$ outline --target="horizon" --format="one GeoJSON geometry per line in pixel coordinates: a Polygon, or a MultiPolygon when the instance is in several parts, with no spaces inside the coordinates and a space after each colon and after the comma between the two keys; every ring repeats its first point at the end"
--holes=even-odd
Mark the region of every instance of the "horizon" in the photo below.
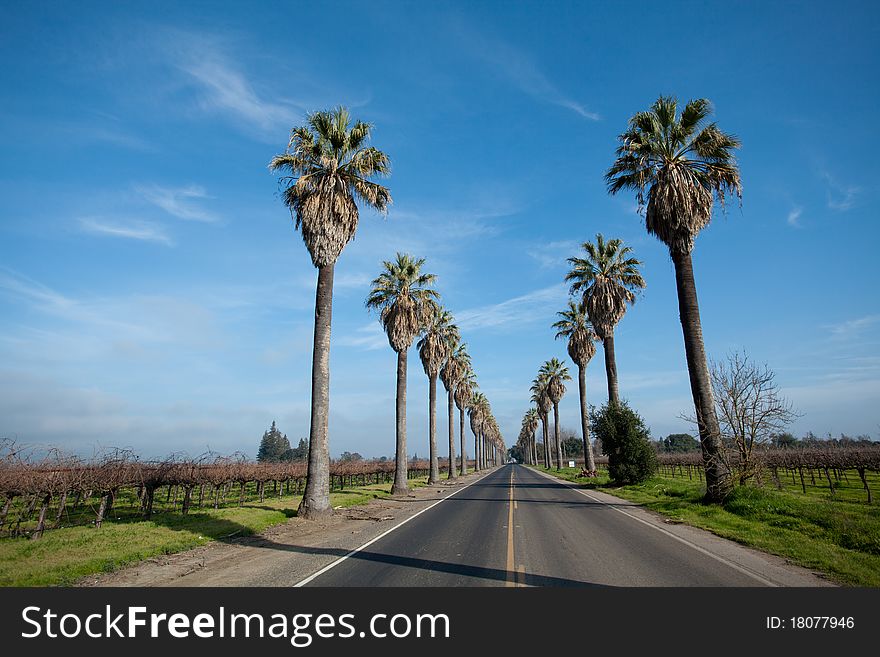
{"type": "MultiPolygon", "coordinates": [[[[640,6],[640,19],[687,38],[688,47],[661,62],[648,57],[619,26],[631,19],[632,7],[559,3],[551,13],[538,4],[452,3],[428,7],[391,3],[378,12],[344,1],[345,24],[322,15],[321,7],[297,7],[297,20],[314,27],[292,36],[270,6],[159,3],[144,11],[110,3],[89,3],[68,17],[50,2],[0,7],[4,156],[0,164],[4,206],[0,214],[0,437],[85,455],[99,446],[128,446],[145,459],[179,452],[256,453],[261,436],[274,420],[293,443],[307,436],[316,271],[267,166],[308,112],[346,104],[354,117],[374,124],[371,144],[390,155],[392,205],[385,219],[361,207],[358,232],[337,261],[334,295],[330,382],[330,450],[333,458],[347,451],[369,458],[394,455],[395,357],[374,313],[363,307],[371,281],[397,250],[425,258],[444,305],[453,313],[508,447],[514,445],[540,363],[555,356],[577,371],[551,326],[567,302],[566,261],[599,232],[632,246],[648,285],[615,330],[621,397],[645,418],[654,439],[695,430],[678,415],[693,412],[671,259],[665,246],[647,233],[631,192],[608,196],[603,179],[628,119],[663,95],[711,99],[719,127],[743,140],[737,156],[744,186],[743,201],[715,211],[693,254],[707,355],[717,360],[738,349],[773,369],[782,393],[802,415],[787,429],[798,438],[806,434],[880,438],[880,319],[874,251],[880,232],[871,210],[878,164],[870,157],[880,138],[867,129],[880,99],[879,85],[860,73],[877,64],[878,6],[805,4],[793,14],[784,3],[749,6],[748,12],[687,2],[640,6]]],[[[414,347],[409,350],[407,452],[428,455],[428,382],[414,347]]],[[[599,406],[607,400],[602,348],[599,344],[587,372],[588,403],[599,406]]],[[[576,378],[560,404],[560,427],[580,432],[576,378]]],[[[445,388],[438,386],[437,433],[440,457],[446,454],[445,388]]]]}

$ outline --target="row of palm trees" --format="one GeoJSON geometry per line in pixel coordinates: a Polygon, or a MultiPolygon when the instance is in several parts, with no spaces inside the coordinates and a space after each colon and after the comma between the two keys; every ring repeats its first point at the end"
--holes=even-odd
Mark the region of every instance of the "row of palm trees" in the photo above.
{"type": "MultiPolygon", "coordinates": [[[[707,99],[690,100],[680,112],[675,98],[661,96],[648,111],[636,113],[618,139],[617,157],[604,176],[608,191],[612,196],[623,190],[634,190],[648,231],[667,246],[674,266],[686,359],[706,474],[707,501],[721,502],[732,489],[731,471],[722,457],[721,437],[708,370],[691,255],[698,233],[709,224],[716,201],[722,206],[731,194],[741,199],[741,179],[733,151],[742,145],[735,136],[722,132],[714,122],[708,122],[712,107],[707,99]]],[[[580,405],[586,469],[595,470],[589,435],[584,370],[595,352],[593,340],[603,341],[609,404],[619,404],[619,388],[615,356],[614,329],[645,284],[638,267],[642,264],[619,239],[606,240],[598,233],[595,243],[583,243],[584,256],[569,258],[571,268],[565,278],[571,284],[570,293],[575,296],[554,326],[557,338],[568,337],[568,353],[579,368],[580,405]]],[[[531,461],[538,462],[534,435],[539,417],[544,423],[545,465],[550,468],[546,418],[551,405],[558,420],[558,398],[563,375],[557,374],[555,380],[548,374],[554,361],[547,361],[532,384],[532,401],[537,405],[524,415],[519,442],[531,461]]],[[[557,426],[555,430],[557,467],[562,467],[557,426]]]]}
{"type": "MultiPolygon", "coordinates": [[[[329,490],[329,365],[334,269],[343,248],[355,237],[359,219],[358,202],[384,215],[392,201],[390,190],[373,179],[390,174],[389,156],[367,143],[373,126],[361,121],[353,121],[347,109],[340,107],[307,115],[306,125],[293,129],[286,151],[272,158],[269,170],[280,173],[279,184],[283,200],[318,272],[316,291],[311,383],[311,403],[307,481],[297,516],[316,520],[331,513],[329,490]]],[[[449,477],[455,477],[455,454],[452,401],[460,408],[461,446],[461,473],[466,475],[467,467],[464,440],[464,413],[467,409],[475,439],[476,468],[484,468],[503,451],[503,440],[485,396],[475,392],[476,380],[469,358],[451,316],[438,305],[439,294],[431,288],[435,277],[420,270],[425,261],[399,254],[394,262],[383,262],[383,270],[373,282],[366,306],[380,311],[380,320],[397,357],[397,414],[396,467],[392,493],[407,492],[406,425],[406,353],[417,335],[422,335],[417,348],[430,383],[430,483],[439,481],[436,441],[436,381],[438,374],[447,390],[449,406],[449,477]]]]}
{"type": "MultiPolygon", "coordinates": [[[[595,243],[586,242],[581,245],[585,256],[568,258],[571,268],[564,279],[570,283],[570,294],[581,297],[569,300],[567,309],[557,313],[559,319],[551,326],[557,330],[556,339],[567,338],[567,350],[578,371],[581,426],[586,470],[595,474],[595,461],[589,435],[589,422],[586,383],[586,368],[596,351],[594,341],[602,340],[603,345],[609,403],[619,404],[619,387],[614,344],[614,330],[625,314],[627,307],[635,302],[638,291],[645,288],[646,284],[638,268],[643,264],[632,255],[632,250],[619,239],[605,240],[602,234],[597,234],[595,243]]],[[[533,410],[544,424],[544,458],[546,467],[551,467],[550,453],[555,448],[547,442],[546,416],[552,406],[554,413],[554,432],[557,470],[562,468],[558,422],[558,403],[565,391],[563,381],[571,379],[565,366],[555,357],[542,366],[530,389],[535,407],[526,413],[519,438],[526,454],[536,453],[536,446],[528,447],[534,443],[531,415],[533,410]]]]}
{"type": "Polygon", "coordinates": [[[437,378],[441,378],[447,392],[449,440],[448,478],[456,479],[453,401],[460,410],[460,471],[462,475],[468,473],[464,434],[464,411],[468,411],[475,442],[475,466],[478,470],[497,462],[498,454],[503,451],[501,435],[486,396],[475,391],[477,384],[470,357],[451,313],[439,304],[440,294],[432,288],[437,276],[422,271],[425,260],[399,253],[394,261],[384,261],[381,273],[371,284],[371,290],[366,302],[367,307],[379,311],[381,324],[397,357],[396,443],[396,464],[392,494],[405,494],[408,490],[406,432],[407,353],[414,340],[420,335],[417,348],[423,368],[429,380],[429,485],[440,482],[439,462],[436,435],[436,412],[437,378]]]}
{"type": "MultiPolygon", "coordinates": [[[[732,488],[731,473],[722,456],[722,446],[706,358],[691,255],[698,233],[709,224],[716,200],[722,205],[731,194],[741,198],[741,181],[733,150],[741,145],[738,139],[708,121],[712,109],[707,99],[690,100],[679,113],[676,99],[660,96],[649,110],[635,114],[620,137],[615,160],[604,176],[611,195],[627,190],[634,190],[648,231],[667,245],[674,267],[688,370],[706,472],[707,500],[722,501],[732,488]]],[[[339,255],[355,234],[359,217],[357,201],[384,214],[392,201],[389,189],[371,179],[390,172],[388,155],[367,144],[371,130],[370,124],[353,120],[342,107],[309,115],[305,126],[293,128],[287,150],[270,161],[270,170],[283,173],[279,181],[282,195],[318,271],[316,295],[311,391],[310,443],[307,486],[298,512],[301,518],[317,518],[329,513],[329,358],[334,268],[339,255]]],[[[613,331],[644,282],[636,269],[637,263],[617,239],[606,242],[598,236],[596,244],[583,244],[587,257],[570,259],[572,269],[567,276],[574,294],[581,294],[580,302],[568,307],[585,312],[598,339],[603,341],[610,404],[619,401],[613,331]]],[[[398,382],[405,380],[406,362],[404,345],[418,315],[411,300],[391,310],[382,288],[372,307],[381,308],[383,325],[398,356],[398,382]]],[[[488,405],[471,404],[471,428],[477,427],[483,437],[501,439],[488,405]]],[[[582,330],[557,327],[567,337],[580,373],[588,359],[582,330]]],[[[405,440],[405,389],[398,386],[398,449],[405,440]]],[[[584,388],[581,384],[583,439],[588,446],[584,388]]],[[[397,463],[405,465],[405,453],[397,453],[397,463]]],[[[406,483],[395,477],[395,485],[400,491],[406,483]]],[[[395,282],[379,278],[379,287],[395,282]]],[[[541,396],[543,414],[550,412],[541,396]]]]}

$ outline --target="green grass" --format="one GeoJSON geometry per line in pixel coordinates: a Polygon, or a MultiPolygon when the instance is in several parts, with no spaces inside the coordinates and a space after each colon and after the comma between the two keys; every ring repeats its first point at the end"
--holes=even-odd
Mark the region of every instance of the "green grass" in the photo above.
{"type": "MultiPolygon", "coordinates": [[[[265,502],[251,501],[243,505],[216,509],[195,509],[185,516],[177,512],[158,512],[148,521],[131,518],[107,519],[100,529],[84,525],[68,527],[47,531],[41,539],[15,538],[0,539],[0,586],[38,586],[71,585],[84,576],[111,571],[140,560],[190,549],[214,541],[253,534],[294,517],[301,495],[279,498],[266,495],[265,502]]],[[[331,505],[343,508],[367,503],[373,499],[389,497],[391,484],[385,483],[336,491],[331,494],[331,505]]],[[[425,486],[425,477],[410,480],[410,486],[414,488],[425,486]]]]}
{"type": "MultiPolygon", "coordinates": [[[[701,501],[706,488],[701,481],[680,476],[658,475],[639,485],[616,486],[609,482],[607,472],[588,482],[577,478],[578,469],[564,469],[560,472],[538,468],[561,478],[581,484],[585,488],[594,488],[640,504],[680,522],[705,529],[717,535],[760,550],[784,557],[793,563],[825,574],[838,583],[849,585],[880,587],[880,504],[867,504],[865,492],[855,473],[848,473],[849,482],[842,481],[832,496],[827,485],[823,488],[818,478],[815,488],[807,479],[807,493],[803,494],[799,480],[795,486],[783,476],[781,491],[770,483],[760,488],[754,485],[738,486],[723,505],[707,505],[701,501]]],[[[875,473],[868,483],[874,492],[880,491],[880,478],[875,473]]]]}

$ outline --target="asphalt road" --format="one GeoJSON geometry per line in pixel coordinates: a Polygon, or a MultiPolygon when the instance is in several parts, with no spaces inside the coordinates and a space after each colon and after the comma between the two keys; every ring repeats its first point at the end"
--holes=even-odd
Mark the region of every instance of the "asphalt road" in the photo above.
{"type": "Polygon", "coordinates": [[[691,528],[667,527],[650,513],[602,493],[586,493],[520,465],[507,465],[493,471],[355,553],[336,562],[301,584],[309,586],[728,586],[810,585],[809,572],[793,573],[753,552],[691,528]]]}

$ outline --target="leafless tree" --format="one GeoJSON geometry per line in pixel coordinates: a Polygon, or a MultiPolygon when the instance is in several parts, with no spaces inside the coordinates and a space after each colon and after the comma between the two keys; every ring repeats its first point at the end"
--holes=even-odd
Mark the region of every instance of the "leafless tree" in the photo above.
{"type": "Polygon", "coordinates": [[[737,450],[739,458],[739,480],[741,485],[757,474],[760,463],[754,450],[770,443],[772,434],[780,432],[800,415],[794,411],[790,402],[781,395],[772,370],[766,363],[760,364],[751,360],[746,351],[730,353],[725,361],[711,361],[710,376],[723,438],[737,450]]]}

